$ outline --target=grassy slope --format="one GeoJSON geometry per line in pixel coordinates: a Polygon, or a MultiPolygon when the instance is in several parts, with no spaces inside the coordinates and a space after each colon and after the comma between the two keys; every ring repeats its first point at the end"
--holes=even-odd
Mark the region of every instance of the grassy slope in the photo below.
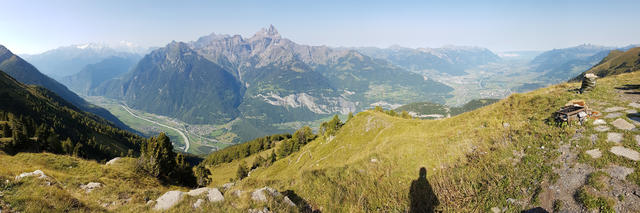
{"type": "Polygon", "coordinates": [[[607,57],[606,57],[599,63],[577,77],[573,79],[574,81],[582,79],[582,76],[587,73],[593,73],[600,77],[608,76],[637,71],[640,67],[640,47],[636,47],[628,50],[625,52],[617,50],[611,51],[607,57]]]}
{"type": "Polygon", "coordinates": [[[407,120],[379,113],[367,112],[360,113],[340,130],[335,139],[331,141],[321,138],[312,142],[300,151],[277,162],[271,167],[256,170],[240,184],[240,188],[255,188],[270,184],[281,190],[293,190],[317,208],[330,211],[402,210],[407,208],[409,187],[412,180],[417,178],[419,167],[427,167],[429,179],[440,200],[442,210],[455,210],[485,211],[494,206],[505,206],[513,210],[539,205],[538,195],[543,181],[553,180],[551,161],[559,155],[555,150],[561,141],[567,142],[569,137],[575,132],[575,127],[558,128],[547,124],[545,120],[550,117],[552,112],[572,99],[592,99],[616,103],[613,88],[622,84],[640,81],[640,72],[600,79],[598,89],[583,96],[570,92],[570,88],[577,88],[579,84],[561,84],[524,94],[516,94],[495,104],[448,119],[434,121],[407,120]],[[523,206],[507,203],[506,198],[513,198],[525,202],[523,206]],[[379,163],[370,163],[371,158],[376,158],[379,163]],[[519,158],[515,153],[521,153],[525,155],[519,158]],[[509,123],[508,128],[502,123],[509,123]]]}
{"type": "MultiPolygon", "coordinates": [[[[321,138],[312,142],[293,155],[277,161],[272,167],[255,169],[249,177],[236,184],[235,188],[246,190],[241,199],[225,192],[226,201],[219,204],[207,204],[204,211],[232,211],[232,206],[251,208],[263,205],[247,201],[251,190],[268,185],[281,191],[292,190],[315,207],[326,212],[349,211],[403,211],[408,208],[410,182],[417,178],[420,166],[428,169],[428,179],[438,197],[443,211],[487,211],[494,206],[507,207],[511,212],[539,205],[538,196],[543,181],[553,181],[552,162],[559,154],[555,150],[560,141],[566,142],[575,131],[574,127],[561,128],[547,125],[544,120],[556,109],[572,99],[587,99],[590,106],[606,107],[624,104],[616,98],[613,87],[640,81],[640,73],[631,73],[601,79],[595,91],[580,96],[567,90],[580,86],[576,84],[562,84],[524,94],[517,94],[490,106],[443,120],[408,120],[373,112],[360,113],[345,125],[331,141],[321,138]],[[517,203],[506,202],[507,198],[515,198],[517,203]],[[374,157],[378,162],[371,162],[374,157]]],[[[133,172],[133,159],[126,159],[120,164],[110,167],[72,157],[47,154],[19,154],[14,156],[0,155],[0,188],[4,192],[3,201],[11,204],[15,210],[36,211],[44,205],[59,211],[67,209],[74,211],[102,211],[111,209],[100,207],[101,203],[132,199],[126,206],[116,205],[113,211],[136,212],[147,211],[145,197],[155,199],[170,188],[188,190],[171,186],[162,186],[154,180],[133,172]],[[14,175],[39,169],[55,179],[53,186],[43,185],[43,181],[32,179],[13,181],[14,175]],[[85,195],[78,186],[91,181],[104,183],[105,187],[85,195]]],[[[604,152],[603,158],[595,162],[586,162],[593,165],[615,162],[637,170],[627,178],[638,182],[640,171],[638,163],[623,160],[604,152]]],[[[172,211],[188,212],[196,198],[188,198],[172,211]]],[[[595,146],[582,141],[578,144],[586,150],[598,145],[605,150],[610,146],[599,142],[595,146]]],[[[640,151],[639,147],[630,145],[632,138],[625,138],[624,145],[640,151]]],[[[272,210],[285,210],[285,208],[268,202],[272,210]]],[[[236,167],[230,166],[233,173],[236,167]]]]}

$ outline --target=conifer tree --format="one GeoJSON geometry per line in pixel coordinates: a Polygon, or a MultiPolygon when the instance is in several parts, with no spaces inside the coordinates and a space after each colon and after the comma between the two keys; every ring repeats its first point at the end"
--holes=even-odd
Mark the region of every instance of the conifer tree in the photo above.
{"type": "Polygon", "coordinates": [[[246,177],[247,177],[249,170],[246,165],[246,164],[243,160],[239,165],[237,171],[237,177],[236,175],[237,180],[240,180],[246,177]]]}

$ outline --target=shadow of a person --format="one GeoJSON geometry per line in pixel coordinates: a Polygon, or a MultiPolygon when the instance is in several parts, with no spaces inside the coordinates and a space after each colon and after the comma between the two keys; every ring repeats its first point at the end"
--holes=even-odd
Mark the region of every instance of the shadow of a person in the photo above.
{"type": "Polygon", "coordinates": [[[435,212],[435,207],[439,206],[439,201],[431,186],[426,177],[427,173],[426,168],[422,167],[419,171],[419,176],[417,180],[412,181],[410,190],[409,194],[410,200],[410,208],[409,212],[414,213],[426,213],[435,212]]]}

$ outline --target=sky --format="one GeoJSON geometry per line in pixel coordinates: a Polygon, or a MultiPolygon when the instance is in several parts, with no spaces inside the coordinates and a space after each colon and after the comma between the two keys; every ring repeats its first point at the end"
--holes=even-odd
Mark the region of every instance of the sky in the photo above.
{"type": "Polygon", "coordinates": [[[621,46],[640,43],[640,1],[571,1],[565,0],[545,1],[458,1],[454,0],[442,1],[379,1],[375,0],[341,1],[327,0],[317,1],[290,1],[274,0],[248,1],[240,0],[218,1],[214,0],[202,1],[187,0],[179,1],[149,0],[0,0],[0,44],[19,54],[33,54],[63,46],[87,43],[102,43],[113,44],[126,41],[148,47],[163,46],[172,41],[191,41],[210,33],[249,36],[271,24],[275,26],[282,36],[301,44],[349,47],[364,46],[388,47],[394,45],[409,47],[440,47],[446,45],[460,45],[486,47],[496,52],[522,50],[546,50],[586,44],[621,46]]]}

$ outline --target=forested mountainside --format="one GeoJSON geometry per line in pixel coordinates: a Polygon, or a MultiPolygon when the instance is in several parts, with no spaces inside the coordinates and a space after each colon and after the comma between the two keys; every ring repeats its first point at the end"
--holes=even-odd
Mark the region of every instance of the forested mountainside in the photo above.
{"type": "Polygon", "coordinates": [[[37,86],[23,84],[3,72],[0,72],[0,123],[2,127],[2,150],[8,153],[14,153],[26,151],[37,152],[45,151],[53,153],[74,155],[80,157],[101,160],[108,159],[118,156],[132,156],[138,153],[140,144],[144,139],[134,134],[120,129],[109,122],[93,114],[85,112],[47,89],[37,86]]]}
{"type": "Polygon", "coordinates": [[[100,116],[112,122],[123,129],[127,127],[117,118],[108,111],[104,109],[89,103],[68,89],[63,85],[51,78],[41,73],[32,65],[15,54],[0,44],[0,70],[2,70],[7,74],[24,84],[32,84],[41,86],[55,93],[70,103],[84,111],[90,112],[100,116]]]}

